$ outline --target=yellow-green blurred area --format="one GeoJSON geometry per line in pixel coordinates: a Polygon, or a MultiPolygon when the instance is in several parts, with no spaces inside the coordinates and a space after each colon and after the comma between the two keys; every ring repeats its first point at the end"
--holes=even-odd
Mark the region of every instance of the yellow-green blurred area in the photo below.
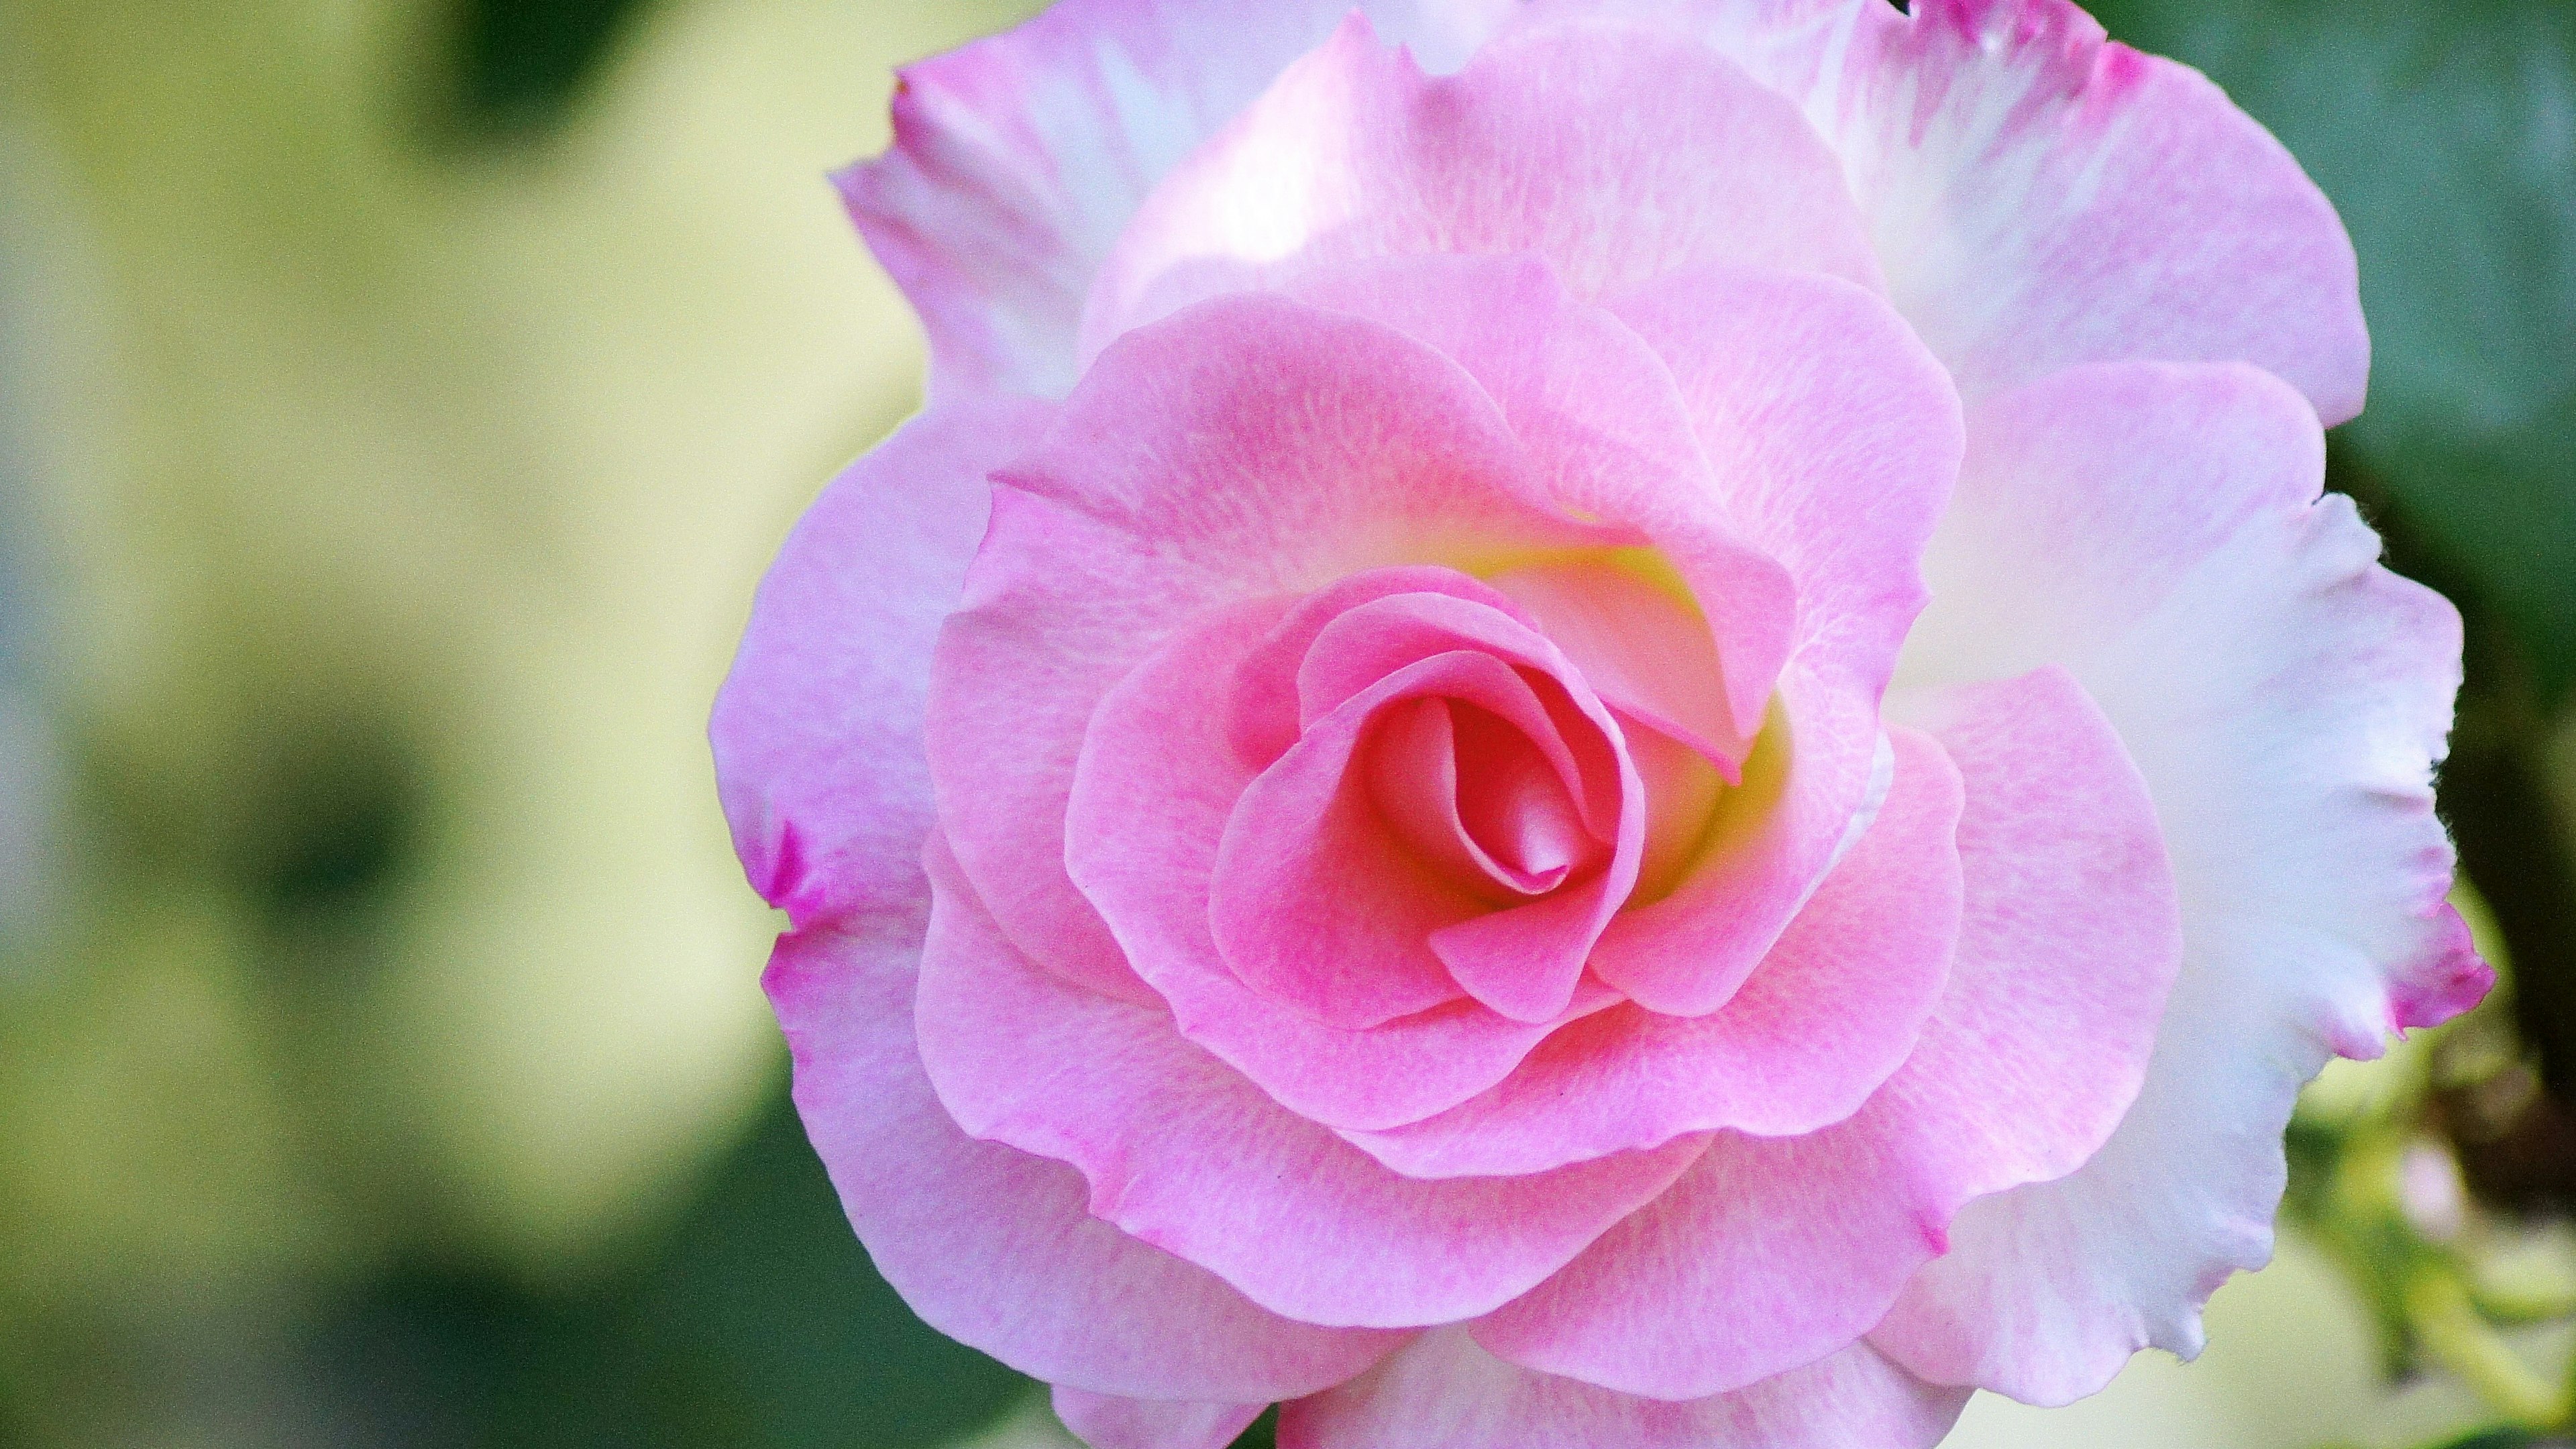
{"type": "MultiPolygon", "coordinates": [[[[0,1444],[34,1446],[910,1446],[1063,1444],[1022,1379],[918,1325],[868,1266],[786,1104],[784,1054],[756,984],[773,921],[739,879],[716,806],[702,725],[761,568],[820,482],[915,405],[922,343],[899,298],[846,226],[823,173],[883,145],[891,66],[1017,20],[1027,0],[0,0],[0,1444]]],[[[2515,244],[2399,307],[2380,354],[2394,420],[2344,453],[2493,604],[2511,683],[2498,726],[2520,743],[2553,737],[2574,501],[2548,450],[2563,444],[2576,255],[2559,161],[2576,170],[2566,14],[2545,7],[2551,46],[2459,61],[2529,82],[2462,124],[2526,139],[2457,185],[2512,212],[2515,244]],[[2418,458],[2476,460],[2434,490],[2418,458]]],[[[2176,1449],[2408,1443],[2475,1417],[2476,1400],[2439,1374],[2391,1384],[2368,1304],[2325,1249],[2292,1239],[2278,1269],[2221,1292],[2202,1364],[2145,1359],[2101,1399],[2056,1417],[1981,1401],[1958,1443],[2176,1449]]],[[[2179,5],[2120,6],[2173,50],[2242,56],[2256,82],[2305,52],[2236,44],[2226,25],[2316,26],[2327,7],[2249,0],[2214,20],[2179,5]]],[[[2345,207],[2373,257],[2458,259],[2414,203],[2368,190],[2345,207]]],[[[2449,64],[2394,7],[2365,5],[2328,78],[2378,75],[2374,34],[2437,81],[2449,64]]],[[[2494,1229],[2535,1282],[2576,1261],[2545,1211],[2494,1229]]],[[[2496,900],[2522,922],[2565,881],[2496,900]]],[[[2517,1348],[2543,1366],[2566,1349],[2544,1329],[2517,1348]]]]}

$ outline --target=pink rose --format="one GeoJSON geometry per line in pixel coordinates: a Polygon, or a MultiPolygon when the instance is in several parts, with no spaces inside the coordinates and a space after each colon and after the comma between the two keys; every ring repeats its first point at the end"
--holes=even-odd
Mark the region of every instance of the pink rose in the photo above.
{"type": "Polygon", "coordinates": [[[2375,536],[2322,484],[2322,428],[2359,410],[2368,360],[2350,247],[2331,209],[2282,149],[2194,72],[2120,48],[2060,0],[1469,0],[1067,0],[1017,31],[914,68],[896,102],[897,147],[843,179],[853,214],[932,332],[930,407],[822,495],[770,573],[713,724],[725,804],[752,882],[793,919],[765,978],[795,1054],[797,1103],[876,1264],[931,1324],[1056,1385],[1065,1419],[1101,1449],[1206,1449],[1282,1400],[1281,1443],[1311,1449],[1930,1445],[1976,1386],[2055,1403],[2098,1389],[2141,1344],[2194,1353],[2206,1295],[2267,1256],[2292,1096],[2326,1059],[2463,1010],[2490,980],[2445,901],[2452,858],[2428,791],[2458,676],[2458,624],[2443,600],[2380,569],[2375,536]]]}

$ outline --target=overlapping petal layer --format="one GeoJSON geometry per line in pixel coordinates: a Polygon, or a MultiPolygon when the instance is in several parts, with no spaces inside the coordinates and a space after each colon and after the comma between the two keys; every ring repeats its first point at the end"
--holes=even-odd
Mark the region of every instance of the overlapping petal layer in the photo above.
{"type": "Polygon", "coordinates": [[[933,1095],[914,1042],[912,1003],[922,934],[918,914],[855,930],[805,930],[782,937],[764,980],[795,1058],[795,1101],[846,1209],[879,1272],[935,1327],[1037,1377],[1107,1394],[1250,1401],[1293,1396],[1342,1381],[1402,1341],[1395,1334],[1317,1328],[1264,1311],[1214,1275],[1144,1243],[1090,1213],[1083,1177],[1071,1168],[997,1143],[972,1141],[933,1095]]]}
{"type": "Polygon", "coordinates": [[[967,1132],[1078,1166],[1090,1183],[1092,1211],[1137,1238],[1211,1270],[1256,1302],[1306,1323],[1404,1327],[1455,1321],[1490,1310],[1545,1279],[1607,1227],[1657,1195],[1698,1156],[1706,1141],[1696,1137],[1538,1175],[1431,1182],[1398,1176],[1309,1119],[1284,1109],[1236,1072],[1177,1035],[1165,1015],[1081,990],[1031,966],[1000,933],[943,854],[930,861],[937,902],[923,955],[918,1014],[922,1059],[946,1109],[967,1132]]]}
{"type": "Polygon", "coordinates": [[[1791,102],[1710,48],[1650,26],[1540,32],[1487,45],[1456,77],[1431,78],[1357,18],[1289,70],[1239,118],[1156,187],[1098,272],[1082,323],[1086,357],[1129,330],[1202,298],[1284,285],[1334,263],[1410,254],[1538,255],[1585,300],[1614,297],[1678,268],[1715,263],[1824,272],[1875,287],[1880,268],[1833,157],[1791,102]],[[1629,97],[1655,93],[1659,104],[1639,108],[1629,97]]]}
{"type": "Polygon", "coordinates": [[[1057,1383],[1062,1415],[1100,1449],[1216,1449],[1275,1398],[1289,1449],[1930,1445],[1977,1384],[2048,1402],[2096,1388],[2142,1342],[2191,1352],[2206,1292],[2267,1250],[2288,1103],[2319,1061],[2466,1007],[2488,982],[2443,898],[2452,863],[2427,790],[2457,679],[2457,623],[2437,598],[2387,576],[2349,506],[2319,496],[2319,425],[2358,410],[2369,356],[2341,227],[2282,150],[2194,73],[2116,47],[2060,0],[1372,0],[1360,7],[1067,0],[1035,24],[911,72],[892,154],[843,180],[854,213],[931,327],[936,406],[826,494],[768,580],[714,726],[728,815],[753,882],[793,917],[769,981],[797,1051],[799,1104],[880,1267],[933,1322],[1057,1383]]]}
{"type": "Polygon", "coordinates": [[[2360,411],[2370,359],[2351,242],[2328,202],[2282,146],[2194,70],[2114,43],[2070,0],[1921,0],[1902,14],[1881,0],[1538,0],[1515,16],[1511,31],[1541,34],[1618,20],[1696,39],[1799,102],[1844,171],[1893,300],[1973,401],[2082,363],[2125,360],[2247,361],[2291,381],[2332,424],[2360,411]]]}
{"type": "MultiPolygon", "coordinates": [[[[1268,0],[1257,6],[1213,5],[1200,0],[1062,0],[1024,26],[905,69],[893,103],[895,147],[837,178],[851,215],[886,269],[904,289],[931,334],[933,394],[947,400],[978,392],[1061,397],[1076,381],[1075,335],[1093,271],[1158,179],[1353,11],[1353,0],[1268,0]]],[[[1435,69],[1453,68],[1509,15],[1514,0],[1357,0],[1357,8],[1435,69]]]]}
{"type": "Polygon", "coordinates": [[[1938,1387],[1913,1377],[1864,1343],[1738,1392],[1678,1403],[1631,1396],[1513,1366],[1484,1352],[1465,1331],[1452,1327],[1423,1335],[1347,1385],[1282,1407],[1281,1449],[1528,1449],[1537,1445],[1617,1446],[1630,1449],[1925,1449],[1948,1433],[1968,1399],[1968,1390],[1938,1387]]]}
{"type": "Polygon", "coordinates": [[[2295,390],[2250,367],[2125,364],[2074,369],[1978,408],[1958,498],[1929,556],[1934,597],[1904,671],[1923,680],[1995,677],[2054,660],[2094,697],[2144,776],[2175,872],[2185,947],[2172,1001],[2140,1099],[2100,1153],[2071,1175],[1978,1202],[1959,1217],[1952,1254],[1926,1270],[1877,1339],[1920,1372],[2056,1403],[2096,1390],[2138,1346],[2197,1352],[2200,1306],[2226,1274],[2265,1262],[2284,1174],[2281,1133],[2297,1090],[2333,1052],[2368,1057],[2425,1002],[2474,1000],[2488,979],[2445,900],[2452,859],[2429,789],[2458,681],[2458,619],[2446,601],[2378,566],[2378,542],[2342,497],[2321,494],[2323,447],[2316,416],[2295,390]]]}
{"type": "Polygon", "coordinates": [[[989,472],[1040,437],[1050,414],[1042,405],[1005,401],[948,406],[914,420],[834,481],[808,510],[762,582],[743,641],[710,723],[720,791],[738,854],[756,890],[800,925],[857,912],[915,910],[923,887],[917,861],[934,817],[922,740],[931,653],[943,620],[955,606],[986,519],[989,472]]]}

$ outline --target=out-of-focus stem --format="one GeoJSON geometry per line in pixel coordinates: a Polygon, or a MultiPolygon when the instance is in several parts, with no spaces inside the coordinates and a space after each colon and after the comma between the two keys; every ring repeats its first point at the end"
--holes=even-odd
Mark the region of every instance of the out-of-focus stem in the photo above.
{"type": "Polygon", "coordinates": [[[2497,1413],[2517,1425],[2545,1433],[2562,1427],[2571,1415],[2567,1391],[2532,1371],[2480,1314],[2467,1288],[2448,1271],[2431,1270],[2417,1274],[2406,1288],[2405,1308],[2424,1351],[2461,1379],[2497,1413]]]}
{"type": "Polygon", "coordinates": [[[2480,1315],[2490,1322],[2501,1326],[2516,1327],[2554,1322],[2576,1317],[2576,1292],[2563,1289],[2539,1291],[2483,1285],[2470,1288],[2471,1299],[2480,1315]]]}

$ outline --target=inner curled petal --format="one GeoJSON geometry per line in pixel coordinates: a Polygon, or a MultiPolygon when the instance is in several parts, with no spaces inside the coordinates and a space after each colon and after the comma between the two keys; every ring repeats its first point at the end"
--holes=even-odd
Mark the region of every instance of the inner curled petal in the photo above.
{"type": "Polygon", "coordinates": [[[1381,817],[1406,845],[1450,880],[1497,905],[1554,891],[1578,867],[1596,865],[1608,846],[1587,832],[1565,782],[1534,743],[1490,712],[1457,700],[1424,697],[1390,708],[1368,751],[1368,784],[1381,817]]]}

